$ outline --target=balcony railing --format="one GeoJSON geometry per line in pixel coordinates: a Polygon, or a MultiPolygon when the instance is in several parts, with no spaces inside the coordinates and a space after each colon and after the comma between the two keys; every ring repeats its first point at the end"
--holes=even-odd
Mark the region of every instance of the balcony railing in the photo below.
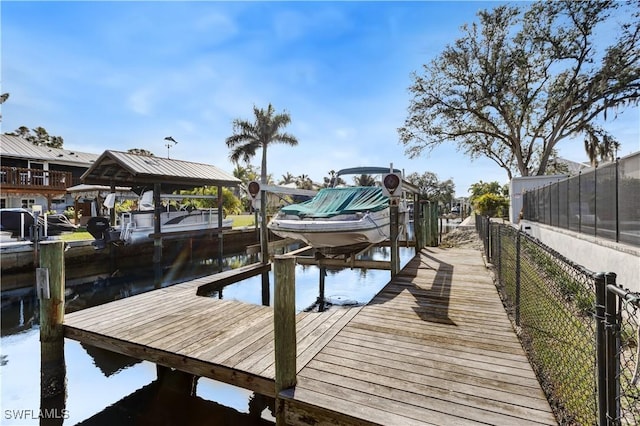
{"type": "Polygon", "coordinates": [[[0,185],[5,189],[15,189],[32,190],[41,189],[64,190],[73,185],[72,178],[72,173],[68,172],[27,168],[9,167],[0,167],[0,185]]]}

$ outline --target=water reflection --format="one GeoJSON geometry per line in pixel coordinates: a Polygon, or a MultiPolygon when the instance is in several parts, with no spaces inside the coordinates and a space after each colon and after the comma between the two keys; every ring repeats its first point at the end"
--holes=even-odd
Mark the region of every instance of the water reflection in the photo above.
{"type": "MultiPolygon", "coordinates": [[[[65,407],[67,418],[63,419],[63,424],[188,424],[272,424],[272,402],[247,390],[204,378],[198,381],[196,395],[190,396],[158,382],[155,364],[137,360],[70,340],[65,340],[65,355],[67,366],[68,396],[65,407]]],[[[0,371],[2,375],[1,392],[3,424],[25,425],[38,423],[37,415],[40,408],[40,352],[38,322],[38,305],[33,293],[3,298],[2,314],[0,371]]],[[[328,310],[333,306],[343,304],[365,304],[390,280],[390,271],[327,268],[324,283],[324,295],[319,294],[320,273],[318,267],[297,265],[296,270],[296,311],[317,309],[322,302],[328,310]]],[[[68,288],[66,292],[66,311],[70,312],[152,290],[154,286],[153,271],[133,269],[129,271],[121,270],[111,276],[107,276],[68,288]]],[[[260,275],[212,292],[210,296],[263,305],[262,281],[260,275]]],[[[165,270],[166,286],[216,272],[220,268],[214,259],[206,259],[178,267],[168,266],[165,270]]],[[[236,254],[224,259],[223,270],[255,262],[256,258],[236,254]]],[[[388,260],[391,249],[382,247],[365,254],[367,260],[388,260]]],[[[414,248],[400,248],[401,267],[413,256],[414,248]]],[[[273,304],[273,275],[269,274],[269,304],[273,304]]]]}

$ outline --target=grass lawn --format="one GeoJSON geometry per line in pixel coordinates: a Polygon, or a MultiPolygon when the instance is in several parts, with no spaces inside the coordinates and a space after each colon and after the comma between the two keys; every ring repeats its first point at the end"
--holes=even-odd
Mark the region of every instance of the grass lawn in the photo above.
{"type": "Polygon", "coordinates": [[[93,240],[94,239],[92,235],[88,232],[84,231],[76,231],[72,233],[62,233],[59,237],[62,241],[67,241],[93,240]]]}
{"type": "Polygon", "coordinates": [[[254,226],[255,224],[254,215],[252,214],[245,214],[243,215],[228,215],[227,218],[229,218],[233,219],[233,227],[239,227],[254,226]]]}

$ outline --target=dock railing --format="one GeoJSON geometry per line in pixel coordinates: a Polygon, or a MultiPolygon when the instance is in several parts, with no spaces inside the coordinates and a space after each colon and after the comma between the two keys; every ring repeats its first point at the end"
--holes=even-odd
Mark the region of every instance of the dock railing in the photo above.
{"type": "Polygon", "coordinates": [[[560,423],[567,424],[629,425],[640,423],[639,353],[640,294],[631,292],[616,283],[616,273],[594,273],[574,263],[532,237],[510,225],[490,221],[487,217],[476,216],[476,228],[484,244],[486,257],[496,272],[497,284],[506,307],[513,320],[517,332],[560,423]]]}

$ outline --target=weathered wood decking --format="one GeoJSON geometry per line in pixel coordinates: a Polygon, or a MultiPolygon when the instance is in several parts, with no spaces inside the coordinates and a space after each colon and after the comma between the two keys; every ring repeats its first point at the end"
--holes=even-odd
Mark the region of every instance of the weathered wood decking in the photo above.
{"type": "MultiPolygon", "coordinates": [[[[477,250],[428,248],[422,250],[366,307],[335,309],[322,313],[301,313],[296,316],[297,334],[297,387],[280,395],[285,399],[286,419],[293,424],[433,424],[437,425],[486,424],[506,425],[557,424],[507,317],[496,290],[477,250]]],[[[194,374],[226,382],[274,397],[273,308],[196,296],[197,289],[218,275],[132,297],[67,315],[65,319],[65,333],[67,337],[194,374]]]]}
{"type": "Polygon", "coordinates": [[[519,425],[557,424],[523,350],[513,330],[478,250],[425,248],[315,356],[299,373],[296,389],[287,393],[287,418],[292,423],[304,423],[311,418],[329,423],[411,425],[415,424],[452,425],[474,424],[519,425]]]}

